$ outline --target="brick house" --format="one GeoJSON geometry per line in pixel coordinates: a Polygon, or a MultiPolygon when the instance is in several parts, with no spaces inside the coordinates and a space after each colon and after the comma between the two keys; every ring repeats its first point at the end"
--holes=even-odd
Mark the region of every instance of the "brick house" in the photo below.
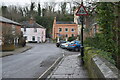
{"type": "Polygon", "coordinates": [[[21,27],[22,25],[21,24],[11,20],[4,17],[0,16],[0,45],[4,44],[4,40],[5,42],[4,38],[4,34],[10,34],[12,35],[10,36],[15,36],[14,39],[14,44],[17,44],[19,39],[19,35],[21,35],[21,27]],[[11,29],[11,33],[10,32],[11,29]]]}
{"type": "MultiPolygon", "coordinates": [[[[68,37],[77,36],[78,34],[78,25],[75,23],[71,21],[67,22],[69,21],[65,22],[67,21],[56,21],[56,16],[54,19],[53,28],[52,35],[53,39],[59,38],[60,37],[64,37],[67,41],[68,37]]],[[[58,39],[58,41],[59,41],[59,40],[58,39]]]]}
{"type": "Polygon", "coordinates": [[[23,25],[21,29],[22,33],[23,31],[23,35],[26,39],[26,42],[37,42],[38,43],[47,41],[46,40],[46,28],[45,28],[37,23],[36,22],[31,16],[31,19],[28,21],[24,21],[20,24],[24,24],[23,25]]]}

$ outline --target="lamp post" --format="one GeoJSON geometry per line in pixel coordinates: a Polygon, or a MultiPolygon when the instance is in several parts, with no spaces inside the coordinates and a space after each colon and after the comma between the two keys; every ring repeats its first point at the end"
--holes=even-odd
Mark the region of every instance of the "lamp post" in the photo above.
{"type": "Polygon", "coordinates": [[[84,55],[84,51],[83,38],[83,31],[84,27],[83,29],[84,23],[84,16],[87,16],[88,14],[88,13],[83,5],[83,0],[81,0],[81,4],[77,12],[76,11],[76,16],[79,16],[79,19],[81,23],[81,60],[83,65],[84,63],[84,58],[83,60],[84,55]]]}
{"type": "Polygon", "coordinates": [[[81,27],[82,25],[81,30],[81,59],[83,64],[84,64],[84,60],[83,59],[84,55],[84,51],[83,38],[83,26],[84,20],[83,22],[84,17],[83,14],[80,18],[79,16],[81,23],[81,27]]]}

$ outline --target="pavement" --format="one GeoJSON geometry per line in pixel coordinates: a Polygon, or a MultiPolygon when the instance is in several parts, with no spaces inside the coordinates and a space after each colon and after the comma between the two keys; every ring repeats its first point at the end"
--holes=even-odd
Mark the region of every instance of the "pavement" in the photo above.
{"type": "Polygon", "coordinates": [[[25,52],[26,51],[32,48],[31,46],[27,46],[27,45],[24,47],[18,48],[13,51],[10,51],[0,52],[0,57],[3,57],[16,54],[25,52]]]}
{"type": "Polygon", "coordinates": [[[83,65],[82,65],[79,57],[78,56],[80,55],[68,55],[70,56],[65,56],[57,66],[51,73],[47,78],[48,80],[51,79],[49,80],[53,79],[51,80],[56,79],[54,80],[58,79],[57,80],[60,78],[64,78],[67,79],[65,78],[71,79],[75,78],[75,79],[79,78],[77,79],[83,79],[88,80],[88,74],[86,70],[83,65]]]}

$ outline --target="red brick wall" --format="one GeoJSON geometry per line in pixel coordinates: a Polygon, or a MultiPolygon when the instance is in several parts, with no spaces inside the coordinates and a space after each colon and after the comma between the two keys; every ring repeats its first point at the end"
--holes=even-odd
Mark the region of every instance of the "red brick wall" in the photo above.
{"type": "Polygon", "coordinates": [[[61,34],[62,35],[66,35],[67,33],[69,38],[73,33],[76,37],[78,34],[78,28],[77,24],[54,24],[53,27],[53,38],[54,38],[58,37],[57,33],[61,34]],[[62,28],[62,31],[60,32],[59,33],[59,28],[62,28]],[[68,28],[68,32],[65,31],[65,28],[68,28]],[[71,32],[71,29],[74,28],[74,32],[71,32]]]}
{"type": "Polygon", "coordinates": [[[21,32],[21,26],[19,25],[12,24],[0,22],[0,25],[3,27],[12,27],[12,25],[15,25],[16,31],[16,32],[20,34],[21,32]]]}

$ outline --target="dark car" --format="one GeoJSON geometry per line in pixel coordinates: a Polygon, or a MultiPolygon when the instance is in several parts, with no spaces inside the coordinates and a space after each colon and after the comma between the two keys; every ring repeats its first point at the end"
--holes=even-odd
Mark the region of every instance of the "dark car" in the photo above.
{"type": "Polygon", "coordinates": [[[81,44],[80,43],[82,42],[78,41],[72,41],[71,44],[68,45],[67,49],[69,50],[80,51],[81,48],[81,44]]]}
{"type": "Polygon", "coordinates": [[[57,45],[55,46],[60,47],[60,44],[65,43],[67,42],[65,41],[61,40],[55,44],[57,45]]]}

